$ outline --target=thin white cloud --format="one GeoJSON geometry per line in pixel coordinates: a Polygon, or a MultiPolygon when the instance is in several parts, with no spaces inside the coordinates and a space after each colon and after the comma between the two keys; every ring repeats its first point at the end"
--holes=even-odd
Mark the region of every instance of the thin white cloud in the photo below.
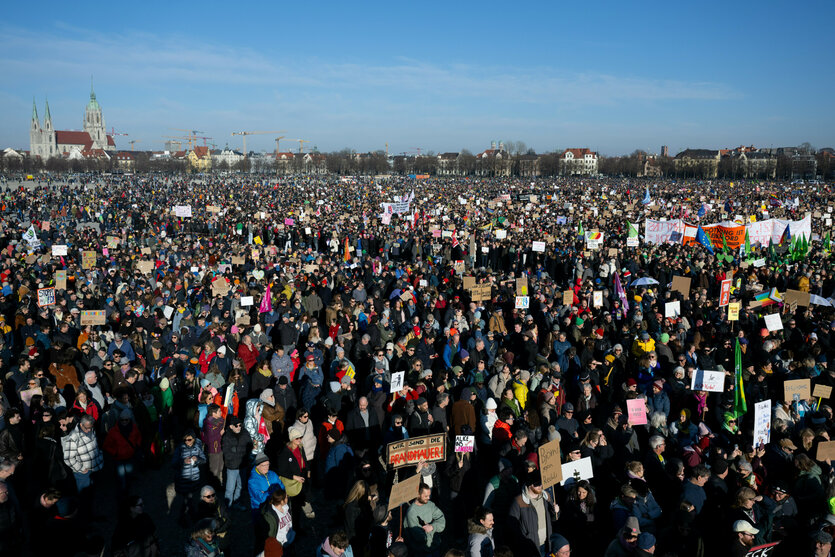
{"type": "Polygon", "coordinates": [[[117,36],[63,26],[61,37],[53,33],[13,28],[0,28],[0,63],[5,75],[24,75],[56,80],[94,73],[141,87],[174,89],[179,86],[254,86],[330,93],[344,91],[352,97],[359,91],[376,98],[382,97],[416,99],[432,105],[455,101],[476,100],[518,104],[575,106],[606,105],[637,101],[721,101],[741,98],[741,94],[728,85],[709,82],[694,82],[595,73],[565,74],[554,68],[512,68],[483,65],[446,65],[404,58],[391,64],[362,65],[354,63],[335,63],[312,59],[278,61],[268,54],[250,49],[196,41],[191,37],[161,36],[140,32],[117,36]]]}

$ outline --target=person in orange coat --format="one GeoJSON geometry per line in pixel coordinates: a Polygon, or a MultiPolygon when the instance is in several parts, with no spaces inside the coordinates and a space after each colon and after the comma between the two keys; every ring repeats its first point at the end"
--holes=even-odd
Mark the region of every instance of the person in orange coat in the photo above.
{"type": "Polygon", "coordinates": [[[115,426],[111,427],[106,436],[102,447],[104,452],[114,460],[117,478],[122,492],[126,491],[128,481],[134,472],[136,457],[141,446],[141,435],[138,427],[134,421],[130,410],[125,409],[120,413],[119,420],[115,426]]]}

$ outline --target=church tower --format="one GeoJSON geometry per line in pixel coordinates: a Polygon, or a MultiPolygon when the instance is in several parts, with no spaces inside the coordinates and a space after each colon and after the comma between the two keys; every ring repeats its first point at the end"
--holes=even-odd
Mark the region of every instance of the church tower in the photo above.
{"type": "Polygon", "coordinates": [[[45,108],[45,116],[44,123],[41,135],[41,142],[44,153],[42,156],[45,160],[57,154],[56,134],[52,122],[48,101],[46,99],[45,108]]]}
{"type": "Polygon", "coordinates": [[[30,152],[33,157],[41,155],[40,149],[42,132],[34,98],[33,99],[33,109],[30,127],[30,152]]]}
{"type": "Polygon", "coordinates": [[[107,149],[107,141],[105,125],[102,115],[102,110],[96,99],[91,77],[91,93],[89,101],[85,111],[85,116],[83,130],[88,133],[93,143],[92,149],[107,149]]]}

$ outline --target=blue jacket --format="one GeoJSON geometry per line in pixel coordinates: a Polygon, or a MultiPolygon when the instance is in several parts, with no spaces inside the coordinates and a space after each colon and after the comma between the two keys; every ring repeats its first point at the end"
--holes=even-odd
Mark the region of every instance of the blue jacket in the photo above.
{"type": "Polygon", "coordinates": [[[259,508],[269,497],[276,486],[284,489],[284,486],[277,474],[270,469],[265,476],[260,474],[254,466],[251,471],[248,483],[248,490],[251,502],[251,508],[259,508]]]}
{"type": "Polygon", "coordinates": [[[328,473],[333,469],[339,467],[345,457],[350,455],[352,458],[354,454],[350,446],[346,443],[335,443],[329,448],[326,460],[325,472],[328,473]]]}
{"type": "Polygon", "coordinates": [[[656,412],[660,412],[669,418],[670,408],[670,402],[669,398],[665,392],[661,390],[658,394],[648,393],[648,405],[651,413],[656,412]]]}

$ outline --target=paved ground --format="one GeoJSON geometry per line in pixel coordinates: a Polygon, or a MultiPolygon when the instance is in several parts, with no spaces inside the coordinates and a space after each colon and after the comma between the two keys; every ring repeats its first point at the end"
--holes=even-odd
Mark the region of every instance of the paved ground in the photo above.
{"type": "MultiPolygon", "coordinates": [[[[131,483],[130,492],[142,496],[145,504],[145,510],[152,518],[156,526],[162,556],[184,556],[184,545],[188,539],[189,531],[178,524],[176,502],[173,516],[171,512],[171,504],[174,498],[173,473],[167,462],[161,469],[146,469],[131,483]]],[[[297,532],[295,555],[299,557],[314,555],[316,546],[324,539],[333,523],[338,505],[331,501],[325,501],[317,492],[311,501],[318,516],[312,521],[303,518],[301,526],[297,532]]],[[[96,492],[93,513],[98,518],[91,526],[96,534],[103,536],[109,542],[117,522],[117,504],[115,495],[115,481],[106,467],[102,472],[96,492]]],[[[231,510],[232,525],[230,532],[232,547],[225,557],[252,557],[254,538],[249,510],[231,510]]]]}

